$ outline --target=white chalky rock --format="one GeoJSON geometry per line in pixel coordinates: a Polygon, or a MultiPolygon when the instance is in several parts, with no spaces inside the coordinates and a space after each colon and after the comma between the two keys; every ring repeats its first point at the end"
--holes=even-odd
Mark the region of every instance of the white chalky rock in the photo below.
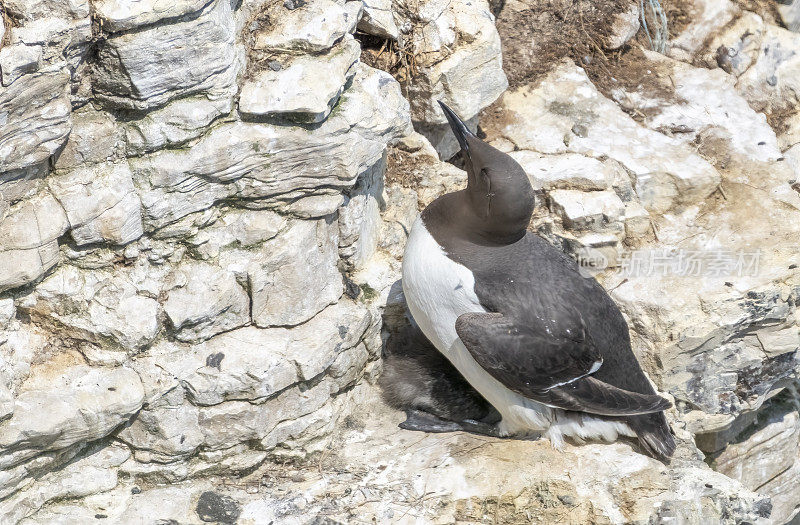
{"type": "Polygon", "coordinates": [[[183,98],[170,102],[164,107],[150,112],[142,118],[132,121],[125,126],[125,136],[129,154],[139,155],[164,148],[180,146],[203,135],[215,120],[229,113],[233,107],[233,99],[236,92],[236,86],[191,97],[183,98]]]}
{"type": "Polygon", "coordinates": [[[525,171],[535,189],[575,189],[587,191],[609,189],[614,179],[614,170],[608,164],[593,158],[578,154],[568,153],[553,155],[545,155],[527,150],[511,151],[509,155],[517,161],[525,171]]]}
{"type": "Polygon", "coordinates": [[[438,104],[438,100],[445,102],[463,119],[471,119],[482,109],[496,100],[509,85],[502,69],[501,44],[488,4],[483,0],[430,0],[422,4],[417,11],[410,44],[416,55],[420,57],[418,69],[409,85],[409,95],[413,119],[428,124],[446,125],[447,121],[438,104]]]}
{"type": "Polygon", "coordinates": [[[61,72],[29,74],[21,77],[8,87],[0,88],[0,158],[0,175],[7,171],[25,168],[45,161],[65,143],[71,129],[69,91],[69,76],[61,72]]]}
{"type": "Polygon", "coordinates": [[[358,29],[368,34],[390,39],[395,40],[399,39],[399,30],[395,21],[391,0],[365,0],[362,17],[358,24],[358,29]]]}
{"type": "Polygon", "coordinates": [[[299,8],[289,11],[279,8],[280,12],[276,14],[277,22],[269,25],[266,29],[256,34],[254,49],[259,50],[305,53],[318,53],[328,50],[339,40],[347,34],[351,32],[358,22],[358,16],[346,7],[347,5],[328,0],[314,0],[299,8]]]}
{"type": "Polygon", "coordinates": [[[38,286],[35,294],[27,297],[19,308],[33,316],[39,316],[52,322],[57,322],[62,333],[77,339],[105,345],[117,345],[127,352],[134,353],[150,344],[155,338],[159,331],[158,317],[160,309],[157,300],[138,294],[136,288],[124,273],[116,274],[102,270],[84,271],[69,265],[62,265],[38,286]]]}
{"type": "Polygon", "coordinates": [[[148,110],[161,106],[178,97],[202,92],[229,88],[234,82],[239,69],[240,51],[235,44],[235,23],[231,7],[231,0],[214,0],[198,16],[178,21],[173,24],[148,26],[139,30],[110,35],[99,46],[93,84],[95,96],[110,105],[127,109],[148,110]]]}
{"type": "Polygon", "coordinates": [[[207,264],[188,264],[177,269],[183,274],[186,285],[172,290],[164,304],[164,310],[175,331],[175,337],[182,341],[197,342],[210,338],[216,334],[244,325],[250,320],[250,301],[248,295],[237,282],[233,273],[207,264]]]}
{"type": "Polygon", "coordinates": [[[615,192],[609,190],[588,192],[573,190],[553,190],[549,194],[554,209],[563,219],[567,227],[578,230],[593,230],[600,229],[609,223],[618,222],[624,214],[624,205],[615,192]]]}
{"type": "Polygon", "coordinates": [[[67,218],[61,205],[48,193],[43,193],[31,199],[17,204],[9,208],[4,215],[0,213],[0,291],[25,285],[39,278],[57,263],[59,258],[58,239],[68,228],[67,218]]]}
{"type": "MultiPolygon", "coordinates": [[[[338,251],[338,223],[329,219],[322,219],[317,221],[307,220],[296,221],[281,236],[267,243],[263,254],[258,254],[251,258],[246,267],[247,276],[252,300],[252,320],[259,327],[295,325],[306,321],[329,305],[338,301],[343,291],[342,277],[336,266],[338,251]]],[[[233,252],[226,260],[243,259],[246,255],[233,252]]]]}
{"type": "Polygon", "coordinates": [[[0,455],[5,456],[22,449],[29,449],[38,452],[63,448],[77,443],[98,439],[108,434],[142,407],[144,393],[138,375],[132,370],[127,368],[105,369],[77,365],[62,370],[52,371],[42,370],[41,374],[35,373],[21,388],[16,397],[14,413],[11,418],[0,423],[0,455]]]}
{"type": "Polygon", "coordinates": [[[94,14],[101,22],[101,28],[106,31],[113,32],[127,31],[166,20],[176,19],[197,13],[213,1],[211,0],[134,0],[123,2],[119,2],[115,0],[98,0],[93,2],[94,14]]]}
{"type": "Polygon", "coordinates": [[[572,152],[594,157],[607,156],[619,162],[635,176],[635,188],[645,208],[662,212],[674,206],[687,205],[703,199],[716,189],[720,180],[719,174],[707,161],[681,142],[645,128],[634,121],[615,104],[601,95],[592,84],[583,70],[571,63],[564,62],[554,70],[534,88],[525,86],[505,94],[501,104],[508,111],[509,121],[498,132],[520,149],[552,154],[572,152]]]}
{"type": "Polygon", "coordinates": [[[126,244],[141,237],[143,231],[140,200],[134,189],[130,170],[126,161],[113,164],[102,164],[90,167],[76,169],[66,174],[49,178],[48,183],[53,194],[63,206],[70,224],[72,237],[78,245],[105,242],[116,244],[126,244]]]}
{"type": "Polygon", "coordinates": [[[345,84],[355,75],[355,65],[358,61],[361,51],[358,43],[349,34],[346,39],[323,56],[305,55],[295,58],[276,72],[268,68],[255,74],[254,78],[243,84],[238,108],[242,114],[250,116],[285,116],[301,122],[315,123],[323,121],[329,114],[343,92],[345,84]],[[309,71],[314,71],[314,75],[309,75],[309,71]]]}

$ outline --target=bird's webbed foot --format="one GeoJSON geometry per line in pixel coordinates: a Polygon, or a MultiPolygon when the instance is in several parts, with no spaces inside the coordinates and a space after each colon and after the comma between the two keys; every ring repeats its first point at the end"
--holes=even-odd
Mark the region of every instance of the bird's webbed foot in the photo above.
{"type": "Polygon", "coordinates": [[[399,425],[402,429],[417,431],[436,433],[440,433],[461,431],[497,437],[499,435],[495,425],[490,424],[480,421],[468,419],[459,422],[446,420],[432,414],[418,410],[410,409],[406,411],[407,419],[399,425]]]}

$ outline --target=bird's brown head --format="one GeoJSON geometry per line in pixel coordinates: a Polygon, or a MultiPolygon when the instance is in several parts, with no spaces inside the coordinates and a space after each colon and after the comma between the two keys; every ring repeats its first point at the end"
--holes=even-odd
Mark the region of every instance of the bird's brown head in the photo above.
{"type": "Polygon", "coordinates": [[[499,243],[514,242],[524,235],[532,215],[535,202],[534,191],[524,170],[513,158],[481,140],[467,128],[465,124],[447,105],[440,101],[441,106],[453,132],[459,143],[468,177],[466,193],[471,210],[477,218],[475,228],[479,229],[482,236],[499,243]]]}

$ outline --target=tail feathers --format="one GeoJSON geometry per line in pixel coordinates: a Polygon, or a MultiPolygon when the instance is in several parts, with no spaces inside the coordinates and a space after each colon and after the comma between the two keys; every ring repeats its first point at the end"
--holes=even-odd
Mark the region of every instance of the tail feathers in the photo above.
{"type": "Polygon", "coordinates": [[[648,454],[660,460],[668,463],[676,448],[676,444],[671,430],[663,413],[657,413],[640,416],[632,417],[627,420],[628,424],[637,435],[640,444],[648,454]]]}
{"type": "Polygon", "coordinates": [[[551,406],[567,410],[577,411],[606,416],[628,416],[646,414],[658,412],[668,409],[672,405],[669,401],[655,394],[642,394],[624,390],[588,376],[551,389],[535,397],[530,396],[536,400],[551,406]]]}

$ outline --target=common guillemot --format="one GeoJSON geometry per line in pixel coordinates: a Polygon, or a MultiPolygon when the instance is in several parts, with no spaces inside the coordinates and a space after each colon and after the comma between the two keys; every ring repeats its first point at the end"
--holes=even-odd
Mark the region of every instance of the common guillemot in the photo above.
{"type": "MultiPolygon", "coordinates": [[[[424,334],[502,417],[492,432],[504,436],[542,434],[560,449],[566,436],[580,442],[588,439],[615,440],[620,434],[637,438],[646,451],[657,458],[669,459],[676,446],[663,411],[671,404],[656,394],[631,350],[628,327],[618,307],[595,279],[581,275],[575,262],[539,236],[526,230],[534,210],[534,193],[525,172],[514,159],[477,138],[451,109],[439,102],[461,147],[468,178],[467,189],[440,196],[424,210],[411,229],[403,260],[403,288],[409,311],[424,334]]],[[[444,423],[433,414],[421,417],[415,412],[412,427],[422,430],[441,431],[444,423]]],[[[463,428],[476,429],[469,420],[463,428]]]]}

